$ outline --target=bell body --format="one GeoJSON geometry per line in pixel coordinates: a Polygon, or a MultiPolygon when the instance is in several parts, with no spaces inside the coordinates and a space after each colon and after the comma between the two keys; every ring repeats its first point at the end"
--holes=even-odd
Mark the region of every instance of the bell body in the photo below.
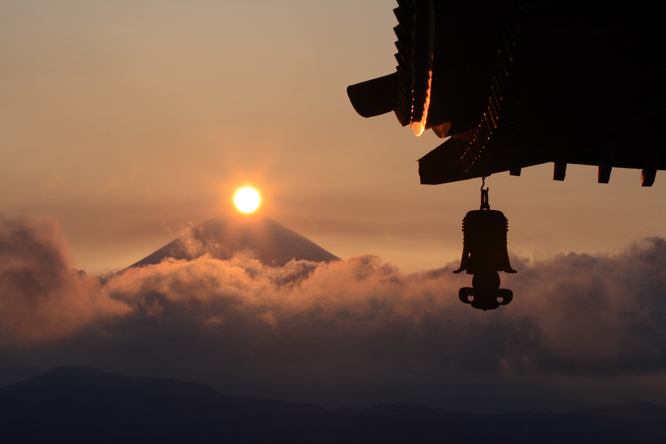
{"type": "Polygon", "coordinates": [[[517,273],[511,267],[508,257],[507,244],[508,221],[502,212],[495,210],[484,209],[469,211],[463,220],[463,252],[460,266],[456,273],[466,270],[466,274],[486,274],[499,271],[503,271],[507,273],[517,273]]]}
{"type": "Polygon", "coordinates": [[[517,273],[511,267],[508,257],[507,244],[508,221],[501,211],[490,210],[487,201],[487,190],[486,195],[482,194],[482,209],[468,212],[463,221],[464,246],[460,267],[453,273],[458,273],[465,270],[467,274],[474,275],[472,282],[473,287],[464,287],[459,290],[459,297],[461,301],[481,310],[493,310],[500,306],[509,304],[513,298],[513,294],[511,290],[500,288],[500,278],[498,272],[517,273]]]}

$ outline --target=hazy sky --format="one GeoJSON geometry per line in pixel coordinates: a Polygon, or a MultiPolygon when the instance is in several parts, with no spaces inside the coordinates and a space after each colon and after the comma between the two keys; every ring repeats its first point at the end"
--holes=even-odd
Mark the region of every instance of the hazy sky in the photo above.
{"type": "MultiPolygon", "coordinates": [[[[0,213],[13,215],[22,210],[57,218],[67,236],[78,267],[92,272],[121,268],[145,256],[175,237],[186,226],[229,213],[232,190],[247,183],[257,186],[265,197],[264,213],[343,258],[366,253],[377,254],[406,272],[433,268],[459,259],[462,245],[460,226],[466,211],[478,208],[480,180],[440,186],[420,186],[416,160],[441,142],[431,131],[418,139],[391,114],[367,120],[355,114],[344,91],[348,85],[394,71],[393,1],[94,1],[0,1],[0,147],[0,213]]],[[[509,249],[531,258],[562,252],[617,252],[638,238],[666,234],[665,180],[659,172],[653,189],[640,188],[640,171],[613,170],[609,185],[596,184],[596,168],[570,166],[565,183],[552,182],[552,164],[524,170],[521,178],[500,174],[489,178],[491,208],[503,210],[510,222],[509,249]]]]}
{"type": "Polygon", "coordinates": [[[516,295],[512,304],[489,314],[459,303],[456,289],[469,283],[469,276],[451,274],[462,252],[461,221],[467,211],[478,208],[480,180],[437,186],[420,186],[416,160],[441,143],[430,130],[418,139],[391,114],[366,120],[355,113],[346,95],[346,86],[395,71],[392,1],[57,1],[0,1],[0,304],[0,384],[16,381],[56,365],[86,364],[127,374],[159,375],[206,382],[231,394],[299,400],[327,405],[366,405],[397,400],[428,403],[464,410],[550,409],[635,400],[665,401],[666,242],[658,238],[666,237],[666,173],[659,171],[653,188],[640,188],[640,170],[613,170],[609,185],[596,184],[597,168],[569,165],[566,182],[552,181],[552,164],[529,168],[519,177],[500,174],[488,178],[491,208],[503,211],[509,220],[509,251],[518,274],[502,280],[516,295]],[[230,213],[233,190],[249,183],[265,197],[262,213],[309,238],[345,261],[318,267],[310,263],[293,263],[288,270],[268,269],[245,257],[229,262],[204,259],[187,264],[170,263],[110,280],[104,288],[92,274],[124,268],[166,244],[188,227],[230,213]],[[71,268],[89,271],[83,278],[71,268]]]}

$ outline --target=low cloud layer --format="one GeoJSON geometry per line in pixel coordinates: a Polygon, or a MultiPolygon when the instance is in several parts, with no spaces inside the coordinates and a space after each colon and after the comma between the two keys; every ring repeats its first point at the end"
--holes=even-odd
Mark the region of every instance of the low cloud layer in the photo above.
{"type": "Polygon", "coordinates": [[[452,274],[453,266],[407,275],[371,254],[325,264],[294,260],[282,268],[266,267],[246,253],[223,261],[206,256],[190,261],[169,260],[153,266],[127,270],[102,282],[73,270],[63,234],[52,220],[2,219],[0,225],[0,358],[6,363],[2,382],[12,382],[54,365],[86,364],[127,374],[157,375],[206,382],[228,393],[247,396],[276,397],[333,405],[397,401],[422,402],[453,407],[462,399],[501,404],[529,408],[539,395],[574,397],[576,401],[635,398],[651,392],[657,401],[663,398],[666,375],[666,240],[646,239],[613,256],[562,255],[534,263],[512,256],[518,275],[502,276],[504,287],[515,291],[512,304],[491,312],[480,312],[458,301],[457,289],[470,284],[471,276],[452,274]],[[605,398],[601,392],[612,386],[615,394],[605,398]]]}

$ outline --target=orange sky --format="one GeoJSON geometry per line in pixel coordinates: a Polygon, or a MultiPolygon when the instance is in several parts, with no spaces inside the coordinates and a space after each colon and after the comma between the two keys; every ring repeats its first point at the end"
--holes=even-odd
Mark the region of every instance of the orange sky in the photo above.
{"type": "MultiPolygon", "coordinates": [[[[480,180],[437,186],[419,186],[416,160],[441,142],[431,131],[417,139],[409,128],[401,128],[393,114],[367,120],[357,115],[346,98],[346,86],[394,71],[393,3],[382,1],[270,1],[218,2],[195,0],[188,2],[164,1],[29,1],[0,3],[0,190],[0,214],[26,211],[59,219],[79,268],[95,272],[123,268],[169,242],[185,227],[228,212],[234,189],[250,183],[263,193],[262,213],[311,239],[341,258],[373,252],[406,272],[435,268],[459,259],[462,248],[461,221],[467,210],[478,208],[480,180]]],[[[563,252],[613,253],[646,236],[666,236],[666,178],[659,172],[653,188],[640,188],[640,171],[613,170],[609,185],[596,184],[596,168],[569,166],[565,183],[553,182],[551,164],[524,170],[521,178],[500,174],[489,179],[491,208],[502,210],[510,221],[509,250],[531,259],[563,252]]]]}

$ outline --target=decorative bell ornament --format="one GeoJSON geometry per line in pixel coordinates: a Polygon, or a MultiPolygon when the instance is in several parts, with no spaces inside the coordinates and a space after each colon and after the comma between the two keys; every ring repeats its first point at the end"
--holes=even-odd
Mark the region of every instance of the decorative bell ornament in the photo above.
{"type": "Polygon", "coordinates": [[[475,308],[485,310],[495,309],[502,305],[510,304],[514,293],[508,289],[500,289],[500,279],[498,271],[509,273],[517,273],[510,266],[507,249],[508,220],[501,211],[491,210],[488,201],[488,188],[484,189],[482,184],[481,191],[481,206],[480,210],[469,211],[463,220],[463,241],[464,245],[460,268],[453,273],[459,273],[464,270],[469,274],[474,275],[472,282],[473,287],[462,287],[459,292],[459,297],[462,302],[470,304],[475,308]]]}

